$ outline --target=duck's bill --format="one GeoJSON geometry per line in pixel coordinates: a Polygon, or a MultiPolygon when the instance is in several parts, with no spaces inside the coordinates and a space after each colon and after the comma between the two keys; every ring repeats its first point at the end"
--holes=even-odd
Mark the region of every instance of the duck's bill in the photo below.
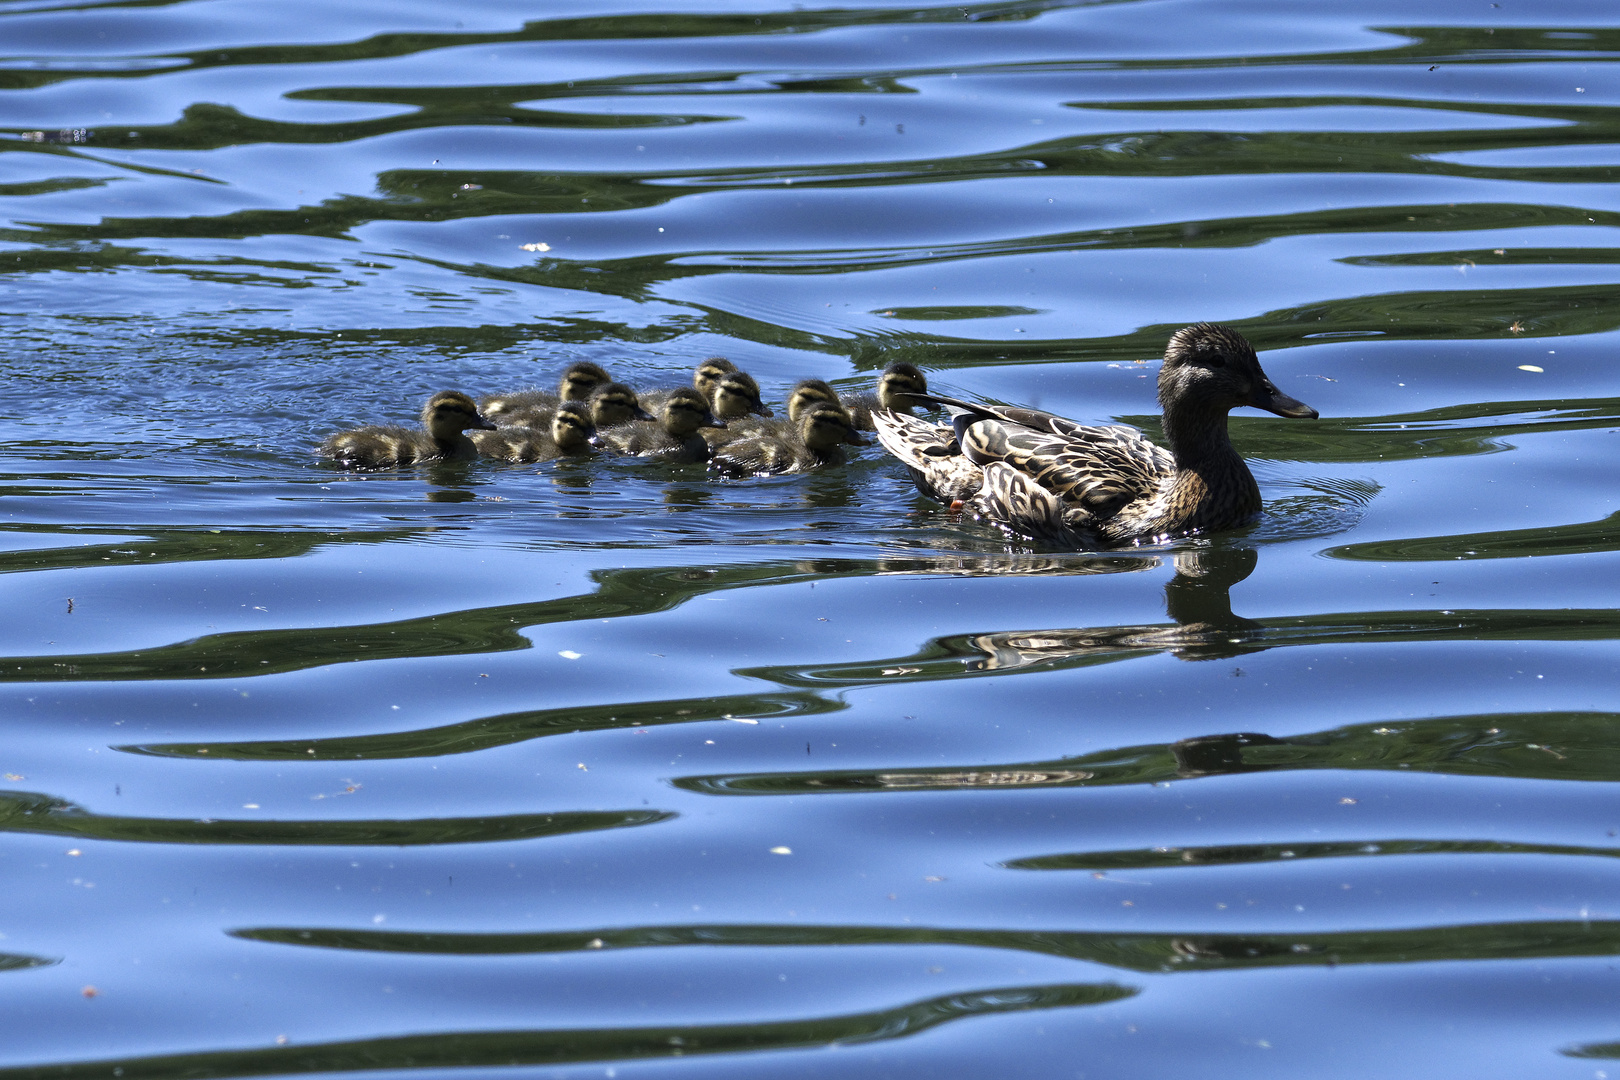
{"type": "Polygon", "coordinates": [[[653,421],[657,419],[655,415],[649,412],[644,408],[638,407],[634,415],[636,419],[647,421],[653,421]]]}
{"type": "Polygon", "coordinates": [[[706,416],[699,427],[722,428],[726,427],[726,423],[711,414],[706,416]]]}
{"type": "Polygon", "coordinates": [[[492,431],[498,429],[498,425],[484,417],[480,416],[477,424],[472,427],[477,430],[488,430],[492,431]]]}
{"type": "Polygon", "coordinates": [[[774,417],[774,411],[763,403],[749,410],[751,413],[759,415],[763,417],[770,418],[774,417]]]}
{"type": "Polygon", "coordinates": [[[850,431],[846,437],[845,442],[852,445],[861,446],[869,446],[872,442],[859,432],[850,431]]]}
{"type": "Polygon", "coordinates": [[[1268,385],[1258,390],[1252,395],[1248,404],[1286,418],[1317,419],[1319,414],[1316,410],[1268,385]]]}

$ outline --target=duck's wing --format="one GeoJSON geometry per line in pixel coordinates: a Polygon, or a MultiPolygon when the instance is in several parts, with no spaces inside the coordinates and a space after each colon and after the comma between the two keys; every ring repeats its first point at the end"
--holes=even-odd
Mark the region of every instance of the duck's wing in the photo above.
{"type": "Polygon", "coordinates": [[[970,505],[978,514],[1020,534],[1061,547],[1082,548],[1099,546],[1099,539],[1087,514],[1070,506],[1031,476],[1003,462],[993,462],[983,466],[984,485],[970,505]]]}
{"type": "Polygon", "coordinates": [[[879,409],[871,415],[878,440],[888,452],[907,466],[918,489],[927,496],[946,503],[968,499],[978,492],[983,482],[983,474],[979,465],[964,455],[951,426],[933,424],[910,415],[879,409]]]}
{"type": "Polygon", "coordinates": [[[1101,520],[1111,516],[1132,501],[1152,496],[1175,468],[1174,457],[1130,427],[1115,425],[1084,426],[1056,416],[1050,419],[1062,421],[1062,430],[1039,429],[1005,419],[982,419],[965,426],[962,441],[964,454],[984,467],[993,462],[1003,463],[1026,475],[1054,495],[1101,520]]]}

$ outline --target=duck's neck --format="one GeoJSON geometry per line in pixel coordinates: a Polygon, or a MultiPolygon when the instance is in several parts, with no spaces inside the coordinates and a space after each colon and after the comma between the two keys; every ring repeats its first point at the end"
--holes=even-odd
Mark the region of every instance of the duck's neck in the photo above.
{"type": "Polygon", "coordinates": [[[477,449],[472,439],[460,430],[451,432],[429,432],[431,437],[445,457],[454,458],[477,457],[477,449]]]}
{"type": "Polygon", "coordinates": [[[1179,469],[1201,470],[1204,466],[1232,459],[1242,466],[1242,460],[1231,444],[1228,431],[1228,414],[1223,411],[1180,409],[1165,409],[1163,420],[1166,437],[1179,469]]]}
{"type": "Polygon", "coordinates": [[[1225,411],[1166,409],[1164,416],[1165,432],[1181,478],[1178,486],[1197,489],[1198,516],[1213,514],[1223,522],[1229,517],[1235,522],[1260,510],[1259,489],[1248,466],[1232,445],[1228,433],[1228,417],[1225,411]]]}

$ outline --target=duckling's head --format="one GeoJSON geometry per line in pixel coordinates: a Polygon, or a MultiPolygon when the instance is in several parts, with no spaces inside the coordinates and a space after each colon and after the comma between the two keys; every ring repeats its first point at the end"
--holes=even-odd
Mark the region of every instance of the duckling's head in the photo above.
{"type": "Polygon", "coordinates": [[[1187,410],[1222,414],[1239,406],[1252,406],[1289,418],[1317,418],[1317,411],[1278,390],[1266,376],[1250,343],[1232,328],[1202,322],[1176,332],[1170,340],[1158,380],[1158,399],[1166,413],[1187,410]]]}
{"type": "Polygon", "coordinates": [[[816,379],[807,379],[799,382],[791,389],[787,404],[788,417],[796,424],[803,415],[818,405],[829,405],[841,408],[841,403],[835,391],[826,382],[816,379]]]}
{"type": "Polygon", "coordinates": [[[422,424],[436,440],[452,439],[465,429],[494,430],[496,425],[484,419],[479,413],[473,400],[466,394],[455,391],[446,391],[435,394],[424,406],[421,416],[422,424]]]}
{"type": "Polygon", "coordinates": [[[721,376],[715,385],[711,398],[713,413],[721,420],[738,419],[751,413],[769,417],[773,415],[772,411],[763,404],[758,385],[752,377],[743,372],[731,372],[721,376]]]}
{"type": "Polygon", "coordinates": [[[660,418],[664,430],[674,438],[684,439],[694,435],[701,427],[724,427],[723,423],[716,419],[701,394],[691,388],[673,391],[664,404],[660,418]]]}
{"type": "Polygon", "coordinates": [[[612,381],[608,373],[598,365],[588,362],[579,362],[570,366],[564,373],[559,384],[559,395],[562,401],[583,401],[588,399],[597,388],[612,381]]]}
{"type": "Polygon", "coordinates": [[[849,412],[840,406],[822,404],[811,408],[802,414],[798,421],[798,429],[802,440],[807,448],[818,453],[828,453],[845,443],[862,446],[870,444],[854,427],[849,412]]]}
{"type": "Polygon", "coordinates": [[[590,411],[581,403],[570,402],[562,404],[553,415],[550,429],[552,440],[561,451],[576,452],[584,449],[591,444],[595,434],[595,427],[590,411]]]}
{"type": "Polygon", "coordinates": [[[928,389],[925,374],[915,366],[906,362],[896,362],[888,365],[878,379],[877,394],[879,404],[886,409],[898,411],[908,411],[924,403],[910,395],[918,393],[926,393],[928,389]]]}
{"type": "Polygon", "coordinates": [[[609,382],[596,390],[590,398],[591,415],[596,427],[603,428],[625,423],[634,419],[651,420],[655,418],[641,406],[634,391],[624,384],[609,382]]]}
{"type": "Polygon", "coordinates": [[[722,357],[715,356],[706,359],[698,365],[693,374],[693,387],[707,400],[711,400],[717,383],[726,374],[734,373],[738,370],[733,363],[722,357]]]}

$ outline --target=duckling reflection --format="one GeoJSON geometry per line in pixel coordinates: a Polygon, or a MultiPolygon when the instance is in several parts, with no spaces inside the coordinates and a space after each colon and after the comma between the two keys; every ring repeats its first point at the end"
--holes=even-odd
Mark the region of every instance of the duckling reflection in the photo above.
{"type": "Polygon", "coordinates": [[[1176,626],[1128,626],[1005,632],[969,637],[969,644],[986,655],[978,670],[1019,668],[1062,661],[1095,653],[1126,650],[1165,651],[1182,660],[1220,659],[1263,650],[1267,646],[1247,644],[1263,625],[1231,612],[1229,589],[1249,576],[1257,565],[1257,551],[1252,548],[1211,548],[1179,551],[1174,555],[1175,575],[1165,586],[1166,609],[1176,626]]]}
{"type": "Polygon", "coordinates": [[[416,429],[394,425],[370,425],[328,437],[317,449],[318,454],[332,459],[342,467],[361,470],[375,470],[411,464],[450,460],[469,460],[477,456],[477,447],[463,432],[468,429],[493,430],[495,426],[480,415],[472,399],[461,392],[447,391],[433,395],[425,405],[421,415],[422,427],[416,429]]]}

